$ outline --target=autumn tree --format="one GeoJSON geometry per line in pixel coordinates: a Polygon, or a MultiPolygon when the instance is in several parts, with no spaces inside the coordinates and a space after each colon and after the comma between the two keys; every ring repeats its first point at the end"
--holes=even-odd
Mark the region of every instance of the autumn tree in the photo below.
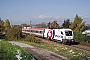
{"type": "Polygon", "coordinates": [[[71,29],[75,32],[82,32],[83,31],[85,26],[85,22],[81,22],[84,20],[80,17],[78,17],[77,13],[76,16],[74,20],[74,23],[73,21],[69,27],[71,29]]]}
{"type": "Polygon", "coordinates": [[[10,28],[10,23],[8,19],[6,19],[4,23],[5,30],[8,30],[6,29],[10,28]]]}
{"type": "Polygon", "coordinates": [[[3,19],[2,21],[0,17],[0,33],[1,35],[4,31],[4,28],[3,23],[4,25],[3,19]]]}
{"type": "Polygon", "coordinates": [[[48,23],[47,24],[48,28],[51,28],[51,22],[50,22],[48,23]]]}
{"type": "Polygon", "coordinates": [[[56,29],[60,28],[60,27],[56,20],[51,23],[50,21],[48,24],[48,28],[52,29],[56,29]]]}
{"type": "Polygon", "coordinates": [[[62,28],[69,28],[70,22],[70,20],[68,19],[63,21],[65,22],[62,24],[62,28]]]}
{"type": "Polygon", "coordinates": [[[0,27],[3,26],[4,23],[3,20],[2,21],[0,17],[0,27]]]}

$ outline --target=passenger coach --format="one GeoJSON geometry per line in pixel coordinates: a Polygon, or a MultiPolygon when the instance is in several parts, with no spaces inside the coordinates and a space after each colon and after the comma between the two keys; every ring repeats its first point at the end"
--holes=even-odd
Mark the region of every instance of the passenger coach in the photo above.
{"type": "Polygon", "coordinates": [[[23,28],[22,29],[22,33],[25,35],[30,34],[34,34],[36,36],[43,37],[43,34],[44,28],[32,28],[26,27],[28,28],[25,27],[23,28]]]}

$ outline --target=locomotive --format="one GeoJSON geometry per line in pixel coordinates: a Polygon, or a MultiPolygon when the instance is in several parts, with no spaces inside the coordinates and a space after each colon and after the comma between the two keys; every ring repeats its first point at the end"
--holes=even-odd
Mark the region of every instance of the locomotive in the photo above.
{"type": "Polygon", "coordinates": [[[65,44],[70,43],[70,44],[75,42],[73,32],[71,29],[67,28],[63,29],[65,28],[61,29],[55,29],[41,28],[35,28],[26,27],[22,28],[22,33],[25,34],[34,34],[36,36],[49,39],[52,40],[59,41],[60,43],[64,43],[65,44]]]}

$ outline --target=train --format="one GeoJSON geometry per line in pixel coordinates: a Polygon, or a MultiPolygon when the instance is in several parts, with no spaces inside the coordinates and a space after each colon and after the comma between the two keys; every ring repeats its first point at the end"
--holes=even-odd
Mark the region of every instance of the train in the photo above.
{"type": "Polygon", "coordinates": [[[51,40],[57,41],[64,44],[70,43],[70,44],[75,42],[73,32],[72,30],[68,28],[59,29],[55,29],[41,28],[36,28],[24,27],[23,29],[22,27],[22,32],[24,35],[27,34],[34,34],[36,36],[44,38],[51,40]]]}

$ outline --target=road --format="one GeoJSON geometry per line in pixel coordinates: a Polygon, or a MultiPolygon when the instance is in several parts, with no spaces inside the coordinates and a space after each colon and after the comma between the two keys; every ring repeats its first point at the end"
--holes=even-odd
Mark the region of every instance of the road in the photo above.
{"type": "Polygon", "coordinates": [[[34,55],[32,56],[36,58],[36,60],[70,60],[68,59],[67,58],[62,56],[55,53],[42,48],[38,47],[37,47],[23,43],[19,42],[9,41],[9,42],[17,45],[21,47],[27,51],[31,54],[34,55]]]}

